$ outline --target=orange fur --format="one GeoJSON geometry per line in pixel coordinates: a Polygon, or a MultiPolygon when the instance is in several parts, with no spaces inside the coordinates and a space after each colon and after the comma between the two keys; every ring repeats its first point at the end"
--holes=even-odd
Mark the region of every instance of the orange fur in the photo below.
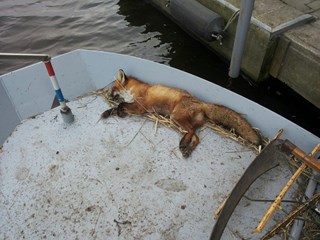
{"type": "Polygon", "coordinates": [[[135,78],[126,76],[123,70],[119,70],[118,76],[112,88],[111,95],[113,99],[119,102],[119,105],[115,108],[110,109],[101,114],[104,119],[115,113],[120,117],[124,117],[129,114],[136,114],[141,115],[150,112],[156,112],[161,115],[169,117],[183,128],[187,132],[180,141],[180,149],[184,157],[189,157],[192,152],[199,143],[199,139],[195,132],[199,128],[203,126],[209,120],[229,128],[233,128],[240,136],[252,143],[258,145],[262,142],[260,136],[240,114],[224,106],[203,102],[186,92],[175,88],[159,85],[150,85],[142,82],[135,78]]]}

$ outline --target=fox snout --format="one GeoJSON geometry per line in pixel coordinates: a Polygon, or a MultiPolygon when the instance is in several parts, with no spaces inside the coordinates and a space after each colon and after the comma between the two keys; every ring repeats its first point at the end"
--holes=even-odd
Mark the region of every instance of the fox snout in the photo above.
{"type": "Polygon", "coordinates": [[[124,98],[122,97],[121,96],[120,92],[115,89],[111,89],[111,92],[109,94],[109,98],[113,101],[117,103],[119,103],[124,102],[124,98]]]}
{"type": "Polygon", "coordinates": [[[116,102],[119,102],[121,99],[119,94],[114,92],[112,93],[111,94],[111,99],[116,102]]]}

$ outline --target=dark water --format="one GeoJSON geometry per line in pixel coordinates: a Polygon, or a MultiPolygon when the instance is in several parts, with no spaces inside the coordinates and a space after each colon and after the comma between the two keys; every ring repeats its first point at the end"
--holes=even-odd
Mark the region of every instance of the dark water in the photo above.
{"type": "MultiPolygon", "coordinates": [[[[53,56],[76,49],[92,49],[115,52],[137,56],[175,67],[191,73],[218,84],[224,87],[228,87],[228,65],[196,41],[191,38],[179,28],[155,9],[142,0],[95,0],[87,1],[65,0],[54,1],[44,0],[0,0],[0,52],[47,53],[53,56]]],[[[318,109],[304,100],[274,79],[270,79],[259,87],[251,86],[245,79],[239,78],[231,85],[230,89],[271,109],[319,136],[320,132],[318,125],[320,121],[320,113],[318,109]]],[[[0,74],[16,69],[30,63],[17,61],[0,61],[0,74]]]]}

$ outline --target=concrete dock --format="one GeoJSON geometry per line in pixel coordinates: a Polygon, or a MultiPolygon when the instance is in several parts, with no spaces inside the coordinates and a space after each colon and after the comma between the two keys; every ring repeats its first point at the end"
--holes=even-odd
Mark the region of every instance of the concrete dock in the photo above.
{"type": "MultiPolygon", "coordinates": [[[[263,81],[271,76],[276,78],[283,82],[314,105],[320,108],[320,0],[256,0],[252,17],[245,50],[241,66],[242,74],[257,82],[263,81]]],[[[239,9],[241,0],[194,0],[223,17],[225,21],[229,25],[222,40],[222,45],[217,41],[210,42],[195,34],[182,24],[178,22],[176,23],[190,34],[216,53],[223,58],[230,61],[238,19],[239,18],[231,19],[239,9]]],[[[170,8],[170,1],[166,0],[150,0],[150,3],[160,10],[171,19],[175,21],[170,8]]]]}

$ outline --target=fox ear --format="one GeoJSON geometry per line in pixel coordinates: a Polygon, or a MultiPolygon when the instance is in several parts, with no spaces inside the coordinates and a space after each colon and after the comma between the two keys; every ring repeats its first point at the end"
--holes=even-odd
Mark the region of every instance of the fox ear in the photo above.
{"type": "Polygon", "coordinates": [[[121,84],[125,84],[127,78],[123,70],[121,69],[119,69],[118,75],[117,78],[117,82],[118,80],[121,84]]]}

